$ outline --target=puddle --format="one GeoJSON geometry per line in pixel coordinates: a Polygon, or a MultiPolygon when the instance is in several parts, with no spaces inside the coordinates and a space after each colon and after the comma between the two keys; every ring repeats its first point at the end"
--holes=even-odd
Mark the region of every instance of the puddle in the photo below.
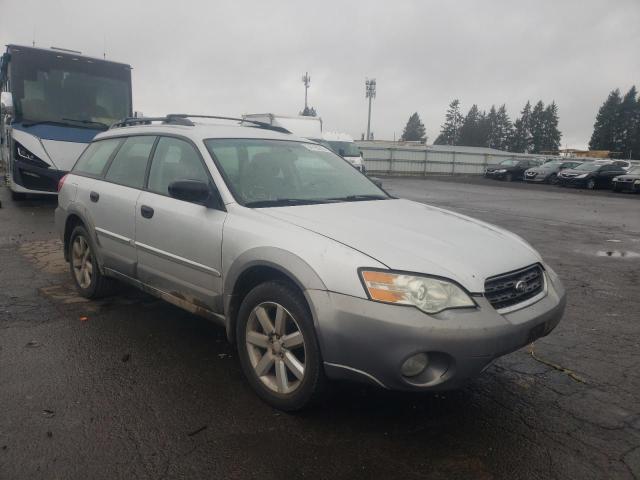
{"type": "Polygon", "coordinates": [[[596,255],[602,257],[628,258],[640,258],[640,253],[632,251],[608,250],[601,250],[596,252],[596,255]]]}

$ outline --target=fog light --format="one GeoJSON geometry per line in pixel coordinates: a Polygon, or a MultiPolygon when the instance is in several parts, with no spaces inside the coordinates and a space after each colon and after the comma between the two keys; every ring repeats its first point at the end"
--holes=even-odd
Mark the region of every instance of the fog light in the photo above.
{"type": "Polygon", "coordinates": [[[413,377],[418,375],[423,372],[426,368],[428,364],[428,355],[424,353],[418,353],[408,358],[403,364],[401,368],[401,372],[403,376],[408,377],[413,377]]]}

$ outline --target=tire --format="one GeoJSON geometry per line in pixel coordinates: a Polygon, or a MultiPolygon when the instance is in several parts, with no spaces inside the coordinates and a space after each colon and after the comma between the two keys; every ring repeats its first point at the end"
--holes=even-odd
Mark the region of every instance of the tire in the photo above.
{"type": "Polygon", "coordinates": [[[590,190],[595,190],[596,188],[596,183],[595,179],[591,178],[587,180],[585,184],[586,188],[590,190]]]}
{"type": "Polygon", "coordinates": [[[558,183],[558,178],[556,174],[552,174],[548,176],[546,180],[547,183],[553,185],[557,185],[558,183]]]}
{"type": "Polygon", "coordinates": [[[25,200],[26,198],[26,194],[21,192],[19,192],[11,191],[11,199],[14,201],[18,201],[25,200]]]}
{"type": "Polygon", "coordinates": [[[259,285],[250,291],[243,300],[239,310],[236,325],[237,346],[242,369],[250,385],[261,399],[273,407],[285,411],[297,411],[309,406],[317,401],[325,390],[326,381],[322,364],[322,359],[311,315],[304,299],[300,293],[291,286],[283,282],[270,281],[259,285]],[[276,321],[279,316],[285,321],[276,321]]]}
{"type": "Polygon", "coordinates": [[[72,233],[69,242],[69,262],[71,277],[80,295],[86,298],[95,299],[110,295],[113,291],[116,284],[115,280],[105,276],[101,273],[95,253],[96,249],[90,236],[84,226],[76,226],[72,233]]]}
{"type": "Polygon", "coordinates": [[[511,173],[507,173],[504,178],[506,182],[512,182],[513,180],[513,175],[511,173]]]}

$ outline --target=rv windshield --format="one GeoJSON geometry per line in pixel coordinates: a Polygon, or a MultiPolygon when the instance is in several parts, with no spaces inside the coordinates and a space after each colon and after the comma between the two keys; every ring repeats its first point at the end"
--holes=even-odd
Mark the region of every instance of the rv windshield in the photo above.
{"type": "Polygon", "coordinates": [[[344,156],[353,157],[360,156],[360,151],[354,142],[340,141],[328,141],[333,151],[344,156]]]}
{"type": "Polygon", "coordinates": [[[33,123],[48,122],[88,128],[103,128],[131,114],[131,83],[130,66],[51,51],[26,48],[11,48],[10,72],[11,89],[13,94],[17,121],[33,123]]]}

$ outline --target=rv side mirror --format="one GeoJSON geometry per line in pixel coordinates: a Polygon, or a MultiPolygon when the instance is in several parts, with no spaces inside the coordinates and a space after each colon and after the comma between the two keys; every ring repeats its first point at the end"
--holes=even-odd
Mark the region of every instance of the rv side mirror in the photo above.
{"type": "Polygon", "coordinates": [[[13,115],[14,111],[14,108],[12,94],[9,92],[1,92],[0,97],[0,114],[5,115],[13,115]]]}

